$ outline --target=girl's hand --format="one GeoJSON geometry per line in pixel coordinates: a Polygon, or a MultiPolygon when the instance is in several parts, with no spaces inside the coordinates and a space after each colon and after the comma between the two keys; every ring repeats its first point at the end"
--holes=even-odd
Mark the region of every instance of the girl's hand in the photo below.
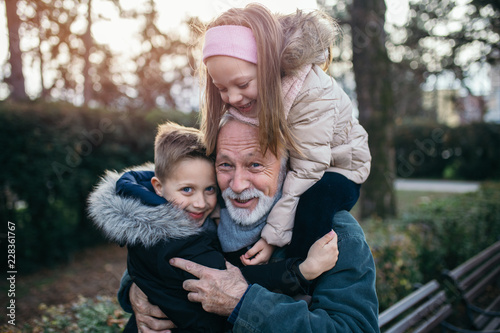
{"type": "Polygon", "coordinates": [[[269,244],[262,238],[256,243],[255,243],[253,247],[240,257],[241,262],[245,265],[251,265],[266,264],[269,260],[274,250],[274,246],[269,244]]]}
{"type": "Polygon", "coordinates": [[[306,260],[299,265],[299,269],[303,276],[308,280],[313,280],[325,272],[333,268],[338,260],[338,253],[339,255],[336,233],[332,230],[313,244],[309,250],[306,260]]]}

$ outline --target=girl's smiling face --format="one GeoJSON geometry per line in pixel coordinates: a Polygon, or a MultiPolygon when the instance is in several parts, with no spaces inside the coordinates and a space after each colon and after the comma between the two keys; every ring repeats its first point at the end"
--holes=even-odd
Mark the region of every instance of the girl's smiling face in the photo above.
{"type": "Polygon", "coordinates": [[[259,111],[257,101],[258,97],[257,78],[257,65],[237,58],[226,56],[214,56],[207,59],[206,63],[207,69],[213,83],[219,91],[222,99],[225,103],[229,104],[235,108],[243,115],[250,118],[257,118],[259,111]]]}
{"type": "Polygon", "coordinates": [[[201,226],[215,207],[217,202],[217,188],[214,165],[206,159],[200,158],[188,158],[177,162],[175,167],[167,178],[162,182],[156,181],[153,185],[157,194],[163,197],[168,201],[187,212],[187,214],[201,226]]]}

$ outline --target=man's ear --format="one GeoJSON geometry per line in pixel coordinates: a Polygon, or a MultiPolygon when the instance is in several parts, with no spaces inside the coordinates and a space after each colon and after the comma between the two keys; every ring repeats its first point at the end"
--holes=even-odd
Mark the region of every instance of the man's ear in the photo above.
{"type": "Polygon", "coordinates": [[[154,188],[157,195],[162,196],[162,184],[160,180],[155,176],[151,178],[151,183],[153,187],[154,188]]]}

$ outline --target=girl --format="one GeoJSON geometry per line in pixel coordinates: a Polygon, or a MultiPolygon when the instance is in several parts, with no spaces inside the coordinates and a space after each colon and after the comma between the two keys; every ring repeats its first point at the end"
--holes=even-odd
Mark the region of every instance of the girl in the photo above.
{"type": "Polygon", "coordinates": [[[284,16],[271,14],[268,9],[259,4],[251,4],[244,8],[233,8],[224,13],[207,26],[203,49],[202,80],[204,95],[201,108],[202,120],[202,129],[209,155],[214,151],[220,120],[223,114],[228,112],[239,119],[259,126],[259,141],[262,151],[269,151],[276,155],[285,148],[289,153],[289,169],[282,188],[282,196],[273,208],[261,233],[261,239],[240,258],[244,264],[256,264],[266,262],[272,253],[274,247],[290,244],[288,255],[304,257],[312,243],[331,229],[331,217],[337,210],[351,210],[359,197],[360,184],[366,180],[369,174],[371,158],[368,146],[368,135],[352,114],[351,101],[335,80],[324,72],[331,60],[331,48],[339,30],[329,16],[320,11],[304,13],[299,10],[294,14],[284,16]],[[299,198],[308,203],[304,209],[296,211],[299,198]],[[331,214],[325,214],[324,206],[331,208],[331,214]]]}

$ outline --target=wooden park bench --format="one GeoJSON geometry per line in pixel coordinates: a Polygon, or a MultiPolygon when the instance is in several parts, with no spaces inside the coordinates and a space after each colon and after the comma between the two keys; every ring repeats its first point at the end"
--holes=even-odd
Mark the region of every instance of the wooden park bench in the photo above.
{"type": "Polygon", "coordinates": [[[429,282],[387,309],[379,315],[379,326],[382,333],[394,333],[413,332],[417,333],[432,332],[450,332],[470,333],[474,332],[493,333],[500,333],[500,315],[499,311],[500,299],[500,241],[499,241],[455,269],[445,272],[445,288],[435,280],[429,282]],[[458,299],[462,300],[466,307],[470,322],[466,327],[456,324],[451,324],[451,315],[456,316],[457,308],[453,303],[458,299]],[[484,298],[489,293],[494,295],[485,308],[481,308],[475,305],[475,300],[484,298]],[[451,292],[452,297],[448,297],[451,292]]]}
{"type": "MultiPolygon", "coordinates": [[[[500,240],[494,244],[451,271],[444,272],[445,279],[443,283],[451,292],[451,297],[459,299],[465,308],[465,312],[468,320],[469,329],[476,330],[483,332],[500,332],[500,240]]],[[[445,327],[450,326],[445,323],[445,327]]],[[[456,330],[458,333],[462,330],[456,330]]]]}
{"type": "Polygon", "coordinates": [[[452,313],[452,307],[447,301],[445,292],[436,280],[432,280],[381,313],[379,317],[379,326],[382,332],[392,333],[415,332],[422,333],[429,332],[436,327],[452,313]]]}

